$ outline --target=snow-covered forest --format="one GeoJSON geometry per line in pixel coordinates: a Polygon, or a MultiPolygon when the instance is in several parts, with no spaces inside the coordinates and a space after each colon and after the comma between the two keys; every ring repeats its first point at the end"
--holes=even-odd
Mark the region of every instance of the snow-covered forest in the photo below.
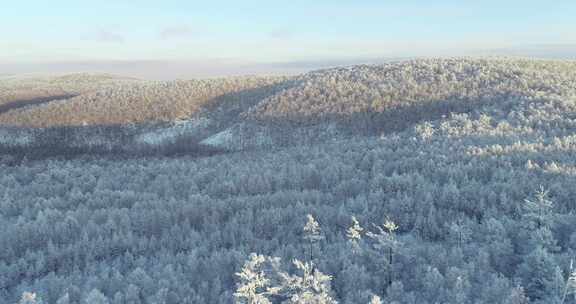
{"type": "Polygon", "coordinates": [[[576,63],[569,61],[458,58],[417,60],[379,65],[329,69],[292,77],[260,78],[253,77],[183,82],[151,82],[103,77],[101,85],[69,84],[64,91],[48,85],[52,80],[35,81],[0,79],[3,104],[31,99],[17,96],[12,87],[28,85],[43,97],[70,94],[76,97],[19,107],[1,113],[0,210],[0,303],[394,303],[398,304],[453,303],[576,303],[576,293],[576,161],[576,63]],[[56,139],[62,151],[31,156],[17,154],[28,149],[52,149],[46,138],[56,139]],[[143,153],[177,145],[178,154],[143,153]],[[191,153],[200,147],[214,149],[208,154],[191,153]],[[84,153],[89,145],[103,147],[95,153],[84,153]]]}

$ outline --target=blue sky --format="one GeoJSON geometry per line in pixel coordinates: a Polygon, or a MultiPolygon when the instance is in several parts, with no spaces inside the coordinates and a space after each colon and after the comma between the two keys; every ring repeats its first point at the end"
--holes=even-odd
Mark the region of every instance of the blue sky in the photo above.
{"type": "Polygon", "coordinates": [[[350,0],[233,1],[127,0],[74,1],[68,0],[22,0],[18,1],[6,0],[0,12],[0,65],[14,69],[19,66],[27,66],[29,71],[34,71],[32,65],[47,67],[51,65],[81,63],[87,67],[102,62],[109,66],[115,62],[181,62],[209,70],[211,65],[220,67],[265,66],[303,62],[332,62],[420,56],[472,55],[490,53],[548,56],[570,56],[576,48],[576,0],[539,1],[527,0],[481,0],[477,1],[431,0],[394,1],[350,0]]]}

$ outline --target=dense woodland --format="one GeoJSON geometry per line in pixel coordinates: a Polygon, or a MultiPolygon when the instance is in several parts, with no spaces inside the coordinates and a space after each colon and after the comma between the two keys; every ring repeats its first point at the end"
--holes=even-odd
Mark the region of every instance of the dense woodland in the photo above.
{"type": "Polygon", "coordinates": [[[99,89],[89,90],[85,93],[70,98],[55,101],[34,107],[26,107],[0,115],[0,123],[5,125],[34,127],[135,124],[158,122],[169,122],[191,118],[206,107],[211,112],[214,108],[225,107],[227,111],[231,111],[235,108],[246,108],[252,105],[245,103],[251,100],[257,101],[283,88],[282,84],[287,78],[236,77],[224,79],[161,82],[141,81],[126,81],[113,85],[103,86],[99,89]]]}
{"type": "MultiPolygon", "coordinates": [[[[86,154],[70,158],[25,159],[0,163],[0,303],[365,303],[575,303],[576,277],[571,261],[576,258],[576,123],[575,64],[571,62],[522,60],[432,59],[375,66],[364,66],[314,72],[294,78],[271,96],[236,98],[246,102],[235,111],[218,111],[216,106],[203,117],[216,121],[220,117],[236,117],[203,135],[205,144],[228,148],[214,155],[143,156],[119,159],[105,155],[86,154]],[[390,107],[369,108],[372,92],[389,92],[390,107]],[[367,118],[366,113],[383,113],[367,123],[368,132],[349,120],[367,118]],[[390,121],[379,120],[392,113],[403,116],[390,121]],[[359,86],[333,92],[346,83],[359,86]],[[252,139],[251,150],[240,143],[252,139]]],[[[173,126],[138,134],[154,137],[173,126]]]]}
{"type": "Polygon", "coordinates": [[[139,80],[118,77],[111,75],[101,74],[97,75],[89,74],[72,74],[54,77],[44,76],[0,76],[0,107],[9,104],[16,104],[37,99],[54,100],[63,99],[110,87],[125,85],[129,83],[137,82],[139,80]]]}

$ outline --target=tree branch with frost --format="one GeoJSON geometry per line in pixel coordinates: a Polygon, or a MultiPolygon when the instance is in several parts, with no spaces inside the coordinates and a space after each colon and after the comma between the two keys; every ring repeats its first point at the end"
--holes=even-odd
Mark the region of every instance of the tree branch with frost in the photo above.
{"type": "Polygon", "coordinates": [[[282,292],[287,295],[289,299],[284,303],[289,304],[335,304],[338,302],[331,297],[331,283],[332,277],[321,272],[316,268],[312,262],[303,262],[296,259],[293,262],[296,268],[301,272],[301,276],[295,275],[290,275],[284,272],[280,274],[282,281],[282,292]]]}
{"type": "Polygon", "coordinates": [[[355,216],[352,216],[352,224],[347,230],[346,235],[348,239],[348,240],[352,246],[353,250],[354,253],[358,253],[360,251],[360,247],[359,242],[361,241],[362,237],[362,233],[364,230],[360,225],[355,216]]]}
{"type": "Polygon", "coordinates": [[[240,280],[236,291],[234,295],[236,299],[235,303],[240,304],[267,304],[271,303],[268,299],[269,295],[277,294],[279,289],[277,287],[273,287],[271,281],[267,276],[264,270],[265,263],[271,260],[270,258],[253,253],[248,261],[246,261],[240,272],[236,273],[240,280]]]}

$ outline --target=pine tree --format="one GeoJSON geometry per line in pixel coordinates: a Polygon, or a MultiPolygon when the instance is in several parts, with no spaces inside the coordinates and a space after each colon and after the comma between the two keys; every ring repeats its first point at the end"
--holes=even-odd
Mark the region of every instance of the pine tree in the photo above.
{"type": "Polygon", "coordinates": [[[452,302],[456,304],[465,303],[469,295],[469,283],[466,278],[461,277],[463,276],[458,276],[454,285],[450,293],[453,300],[452,302]]]}
{"type": "Polygon", "coordinates": [[[573,270],[570,275],[567,286],[568,288],[568,294],[574,295],[573,296],[574,303],[576,303],[576,270],[573,270]]]}
{"type": "Polygon", "coordinates": [[[168,295],[168,288],[162,287],[164,288],[160,288],[152,298],[152,300],[148,300],[152,303],[159,304],[167,304],[166,299],[168,295]]]}
{"type": "Polygon", "coordinates": [[[455,222],[451,224],[449,228],[449,232],[452,237],[458,248],[462,248],[463,243],[467,241],[468,241],[469,238],[471,234],[470,230],[460,222],[455,222]]]}
{"type": "Polygon", "coordinates": [[[408,298],[409,295],[404,288],[404,284],[400,281],[394,281],[393,283],[386,288],[386,297],[385,299],[387,303],[401,303],[408,298]]]}
{"type": "Polygon", "coordinates": [[[311,214],[307,214],[307,222],[303,228],[304,234],[304,239],[309,242],[310,256],[310,261],[313,261],[313,245],[318,242],[324,239],[319,223],[315,219],[311,214]]]}
{"type": "Polygon", "coordinates": [[[565,285],[565,288],[562,297],[561,303],[564,303],[568,295],[573,295],[574,297],[574,303],[576,303],[576,270],[573,265],[573,261],[571,261],[570,269],[570,273],[565,285]]]}
{"type": "Polygon", "coordinates": [[[134,284],[130,283],[132,284],[129,284],[125,291],[125,299],[126,303],[132,304],[136,304],[141,302],[140,296],[141,290],[139,287],[134,284]]]}
{"type": "Polygon", "coordinates": [[[536,224],[536,228],[539,229],[543,226],[549,225],[550,213],[553,207],[553,203],[548,197],[549,191],[545,190],[541,185],[535,194],[535,200],[525,199],[525,203],[524,207],[525,211],[525,216],[536,224]]]}
{"type": "Polygon", "coordinates": [[[70,298],[68,293],[65,293],[64,295],[57,300],[56,304],[69,304],[70,302],[70,298]]]}
{"type": "Polygon", "coordinates": [[[382,300],[381,299],[378,295],[373,295],[369,303],[370,304],[383,304],[382,300]]]}
{"type": "Polygon", "coordinates": [[[105,295],[101,293],[98,289],[93,289],[86,297],[84,301],[85,304],[109,304],[109,301],[105,295]]]}
{"type": "Polygon", "coordinates": [[[392,220],[387,219],[382,226],[375,226],[378,231],[377,233],[369,232],[367,234],[368,237],[372,238],[375,242],[374,246],[378,251],[387,255],[388,273],[388,286],[392,285],[393,277],[393,258],[394,252],[401,244],[397,239],[395,233],[398,227],[392,220]]]}
{"type": "Polygon", "coordinates": [[[295,259],[293,262],[296,268],[302,273],[301,276],[295,275],[289,275],[286,273],[281,273],[280,276],[282,279],[282,286],[281,291],[284,295],[288,296],[288,300],[282,303],[291,304],[335,304],[338,302],[331,297],[331,283],[332,277],[321,272],[316,268],[312,262],[308,263],[305,263],[295,259]]]}
{"type": "Polygon", "coordinates": [[[297,270],[303,274],[299,275],[291,275],[285,272],[280,269],[280,259],[262,256],[263,255],[252,254],[249,259],[244,265],[241,272],[237,273],[240,282],[235,293],[235,303],[242,304],[266,304],[275,303],[279,300],[286,304],[333,304],[338,303],[331,297],[331,276],[326,275],[315,268],[313,262],[305,263],[298,260],[294,260],[294,264],[297,270]]]}
{"type": "Polygon", "coordinates": [[[350,226],[347,230],[347,235],[346,233],[349,242],[351,243],[354,253],[358,253],[360,250],[359,242],[361,241],[363,229],[360,225],[356,218],[353,215],[352,220],[352,226],[350,226]]]}
{"type": "Polygon", "coordinates": [[[425,298],[431,303],[441,303],[440,299],[444,297],[446,293],[445,285],[446,281],[444,277],[436,267],[427,266],[422,276],[419,277],[422,283],[422,291],[425,298]]]}
{"type": "Polygon", "coordinates": [[[278,293],[278,288],[271,286],[271,280],[269,279],[264,271],[264,264],[270,259],[266,257],[254,253],[250,255],[250,259],[246,262],[242,268],[241,272],[235,274],[241,279],[236,291],[234,295],[238,304],[266,304],[271,303],[268,299],[268,295],[273,295],[278,293]]]}
{"type": "Polygon", "coordinates": [[[558,244],[553,233],[550,228],[546,226],[543,226],[538,229],[531,231],[529,237],[529,242],[526,244],[535,248],[541,247],[544,248],[550,252],[557,252],[562,248],[558,244]]]}
{"type": "Polygon", "coordinates": [[[518,271],[519,276],[523,279],[523,285],[526,289],[526,293],[531,300],[538,300],[545,299],[551,296],[555,295],[555,270],[557,265],[555,263],[552,256],[543,248],[537,248],[525,258],[524,262],[520,267],[518,271]]]}
{"type": "Polygon", "coordinates": [[[20,302],[19,300],[18,304],[42,304],[43,302],[40,297],[38,297],[36,293],[26,292],[24,292],[21,297],[20,302]]]}
{"type": "Polygon", "coordinates": [[[506,299],[505,304],[529,304],[530,302],[529,298],[526,295],[523,287],[519,286],[515,286],[511,291],[509,295],[506,299]]]}

